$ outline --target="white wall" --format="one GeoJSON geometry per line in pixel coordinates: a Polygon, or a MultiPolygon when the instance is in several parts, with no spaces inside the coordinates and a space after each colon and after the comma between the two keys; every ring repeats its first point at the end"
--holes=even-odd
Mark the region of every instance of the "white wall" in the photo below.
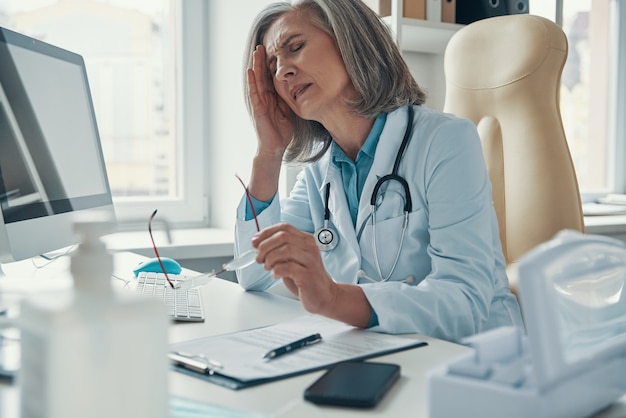
{"type": "Polygon", "coordinates": [[[445,79],[443,71],[443,50],[441,54],[403,52],[403,55],[408,65],[413,76],[422,89],[426,90],[427,96],[427,101],[426,105],[431,108],[439,110],[443,109],[445,94],[445,79]]]}
{"type": "Polygon", "coordinates": [[[251,120],[246,109],[243,94],[243,55],[248,29],[257,13],[272,0],[238,0],[236,1],[209,1],[209,16],[210,62],[209,85],[208,132],[207,161],[212,161],[211,166],[206,168],[209,178],[208,185],[211,189],[209,205],[212,226],[223,228],[233,228],[235,209],[243,190],[235,177],[236,172],[246,183],[249,179],[251,162],[256,148],[256,140],[251,120]]]}

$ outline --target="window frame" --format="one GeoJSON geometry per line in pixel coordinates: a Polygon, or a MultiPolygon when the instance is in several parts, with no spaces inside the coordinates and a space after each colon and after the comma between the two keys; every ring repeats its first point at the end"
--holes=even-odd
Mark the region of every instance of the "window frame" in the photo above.
{"type": "Polygon", "coordinates": [[[626,193],[626,122],[623,117],[626,111],[626,6],[623,1],[613,0],[611,12],[613,19],[612,25],[614,29],[612,35],[613,43],[610,56],[614,57],[615,63],[611,66],[610,83],[613,93],[610,98],[609,133],[612,144],[611,151],[615,158],[610,162],[615,165],[611,168],[614,174],[613,179],[614,183],[612,189],[617,193],[626,193]]]}

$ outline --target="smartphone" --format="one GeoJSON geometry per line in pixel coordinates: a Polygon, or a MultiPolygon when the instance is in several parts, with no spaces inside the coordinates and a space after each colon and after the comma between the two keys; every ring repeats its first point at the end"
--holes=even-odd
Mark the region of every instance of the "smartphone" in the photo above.
{"type": "Polygon", "coordinates": [[[393,385],[400,378],[400,365],[387,363],[352,361],[335,364],[323,375],[304,391],[304,399],[316,404],[361,408],[374,408],[393,385]]]}

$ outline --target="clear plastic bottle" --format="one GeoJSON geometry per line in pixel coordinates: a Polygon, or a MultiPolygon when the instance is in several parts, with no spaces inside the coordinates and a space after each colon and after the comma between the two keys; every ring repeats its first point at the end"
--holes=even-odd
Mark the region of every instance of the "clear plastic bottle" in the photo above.
{"type": "Polygon", "coordinates": [[[144,418],[164,418],[169,416],[168,405],[167,318],[164,306],[159,301],[140,297],[130,292],[115,292],[111,285],[111,275],[113,271],[113,258],[98,237],[112,229],[111,222],[76,222],[76,228],[83,238],[71,261],[71,271],[74,281],[74,290],[63,293],[42,294],[23,301],[19,320],[22,334],[21,418],[144,418]]]}

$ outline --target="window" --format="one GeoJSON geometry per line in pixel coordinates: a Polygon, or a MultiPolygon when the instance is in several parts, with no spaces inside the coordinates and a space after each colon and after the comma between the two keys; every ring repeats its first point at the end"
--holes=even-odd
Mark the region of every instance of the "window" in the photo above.
{"type": "Polygon", "coordinates": [[[615,116],[623,113],[624,109],[617,96],[619,79],[619,62],[624,60],[624,52],[619,49],[619,33],[626,28],[624,9],[617,0],[562,0],[554,2],[530,2],[530,12],[548,17],[560,24],[568,39],[569,50],[561,81],[561,113],[565,130],[583,198],[588,199],[611,192],[626,193],[623,169],[626,158],[615,151],[622,148],[626,138],[616,127],[619,122],[615,116]]]}
{"type": "Polygon", "coordinates": [[[83,0],[78,1],[44,0],[25,2],[21,0],[0,0],[0,25],[81,54],[85,58],[110,183],[119,220],[144,219],[156,208],[172,222],[206,223],[206,209],[201,157],[202,153],[203,123],[193,111],[183,116],[184,109],[201,106],[205,98],[198,98],[195,92],[203,92],[202,60],[196,51],[203,49],[203,37],[189,35],[202,33],[204,10],[203,1],[157,0],[83,0]]]}
{"type": "Polygon", "coordinates": [[[610,1],[572,0],[563,3],[562,27],[568,38],[569,50],[561,81],[561,110],[563,121],[579,182],[581,192],[606,192],[613,186],[610,169],[611,165],[610,154],[612,139],[609,135],[609,122],[608,113],[611,97],[609,93],[610,58],[609,54],[610,40],[610,1]]]}

